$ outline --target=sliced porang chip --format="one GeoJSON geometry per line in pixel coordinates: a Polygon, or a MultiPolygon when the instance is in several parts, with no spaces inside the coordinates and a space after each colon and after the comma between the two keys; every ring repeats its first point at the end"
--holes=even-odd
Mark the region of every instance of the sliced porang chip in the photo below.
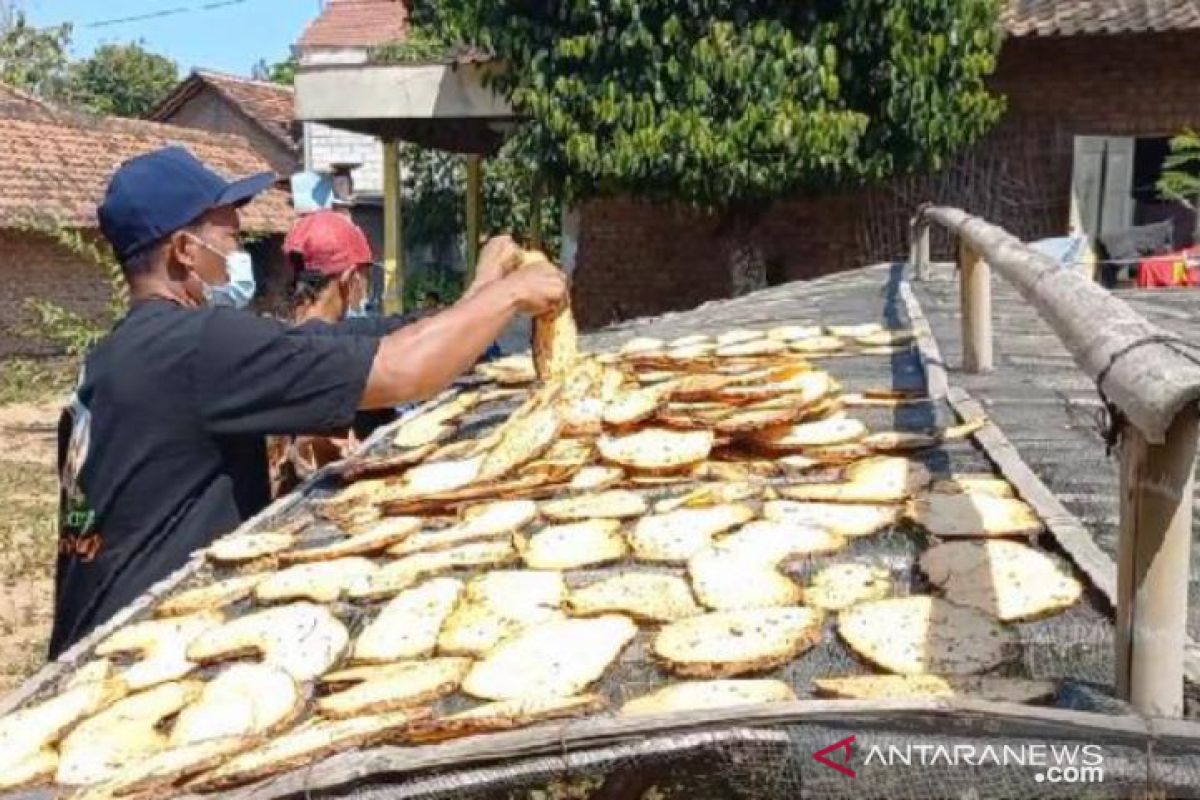
{"type": "Polygon", "coordinates": [[[357,456],[343,463],[339,473],[344,482],[354,482],[369,478],[395,475],[431,457],[439,448],[432,443],[421,447],[412,448],[399,453],[380,456],[357,456]]]}
{"type": "Polygon", "coordinates": [[[369,578],[379,567],[369,559],[358,557],[350,557],[333,560],[299,564],[280,571],[271,575],[256,585],[254,591],[255,598],[262,603],[276,603],[297,600],[309,600],[319,603],[329,603],[339,599],[353,586],[369,578]]]}
{"type": "Polygon", "coordinates": [[[475,541],[510,535],[521,530],[534,520],[538,514],[536,502],[527,500],[513,500],[483,503],[469,507],[464,511],[462,520],[449,528],[420,532],[388,550],[390,555],[401,556],[427,551],[444,549],[475,541]]]}
{"type": "Polygon", "coordinates": [[[526,565],[533,569],[556,570],[567,570],[609,563],[625,558],[629,550],[622,533],[620,520],[602,519],[591,519],[578,522],[547,526],[531,536],[519,538],[517,544],[526,565]]]}
{"type": "Polygon", "coordinates": [[[11,789],[52,778],[58,766],[58,755],[54,747],[64,736],[82,720],[96,714],[125,696],[129,690],[122,679],[110,678],[78,684],[48,699],[26,707],[0,718],[0,789],[11,789]]]}
{"type": "Polygon", "coordinates": [[[961,676],[913,675],[856,675],[842,677],[816,678],[813,682],[818,693],[827,696],[855,699],[894,699],[971,697],[993,702],[1016,703],[1029,703],[1052,697],[1056,690],[1055,682],[1013,678],[961,676]]]}
{"type": "Polygon", "coordinates": [[[773,521],[786,521],[798,524],[821,527],[839,536],[848,537],[864,536],[879,532],[899,522],[903,509],[898,505],[879,505],[783,501],[768,501],[763,508],[763,517],[773,521]]]}
{"type": "Polygon", "coordinates": [[[984,612],[927,596],[909,596],[859,604],[840,612],[838,619],[838,632],[855,652],[886,670],[903,674],[967,675],[985,672],[1002,663],[1017,640],[1012,631],[984,612]]]}
{"type": "Polygon", "coordinates": [[[957,494],[929,493],[913,499],[908,505],[906,513],[909,518],[932,534],[939,537],[980,537],[1034,535],[1045,529],[1042,522],[1033,508],[1021,500],[998,497],[988,494],[961,493],[957,494]]]}
{"type": "Polygon", "coordinates": [[[818,325],[786,325],[773,328],[767,331],[767,337],[775,340],[789,342],[815,337],[823,334],[823,328],[818,325]]]}
{"type": "Polygon", "coordinates": [[[169,744],[173,748],[210,740],[232,737],[261,737],[271,735],[286,728],[299,717],[304,708],[305,698],[297,682],[282,668],[265,664],[232,664],[205,684],[197,699],[182,710],[171,729],[169,744]]]}
{"type": "Polygon", "coordinates": [[[573,616],[593,616],[611,613],[622,614],[644,622],[668,622],[699,614],[702,610],[697,604],[687,581],[677,576],[647,572],[625,572],[595,582],[571,592],[566,602],[573,616]]]}
{"type": "Polygon", "coordinates": [[[408,736],[408,740],[419,743],[438,742],[460,737],[514,729],[550,720],[582,716],[605,710],[604,699],[595,693],[570,697],[525,698],[487,703],[449,716],[434,718],[421,723],[408,736]]]}
{"type": "Polygon", "coordinates": [[[313,679],[329,669],[345,652],[349,643],[349,635],[344,625],[326,608],[308,603],[295,603],[252,613],[208,630],[192,641],[187,654],[189,659],[204,663],[228,660],[250,654],[259,655],[263,663],[279,667],[301,682],[313,679]]]}
{"type": "Polygon", "coordinates": [[[178,712],[199,695],[203,685],[201,681],[176,681],[162,684],[120,700],[82,722],[69,733],[60,745],[58,766],[54,781],[66,787],[96,784],[110,779],[129,766],[168,747],[168,737],[157,729],[163,720],[178,712]]]}
{"type": "Polygon", "coordinates": [[[779,571],[770,559],[725,550],[717,546],[709,546],[695,553],[688,561],[688,572],[692,587],[699,601],[709,609],[724,610],[776,607],[795,605],[800,602],[801,590],[797,584],[779,571]]]}
{"type": "Polygon", "coordinates": [[[635,558],[642,561],[683,564],[695,553],[711,544],[714,537],[749,521],[756,515],[753,508],[742,504],[730,503],[697,508],[682,508],[666,513],[643,517],[635,525],[628,538],[635,558]]]}
{"type": "Polygon", "coordinates": [[[568,487],[576,491],[596,491],[607,489],[620,483],[625,477],[625,471],[618,467],[599,465],[593,465],[584,467],[572,477],[568,487]]]}
{"type": "Polygon", "coordinates": [[[948,478],[935,481],[929,492],[947,494],[958,494],[967,493],[979,495],[988,495],[1004,498],[1012,498],[1017,495],[1014,488],[1006,479],[989,474],[974,474],[961,473],[952,475],[948,478]]]}
{"type": "Polygon", "coordinates": [[[772,356],[788,352],[788,346],[785,342],[764,338],[759,338],[755,340],[732,344],[719,345],[714,354],[720,358],[740,358],[772,356]]]}
{"type": "Polygon", "coordinates": [[[393,445],[400,448],[417,448],[436,443],[454,432],[452,423],[476,405],[479,399],[478,392],[466,392],[402,422],[393,436],[393,445]]]}
{"type": "Polygon", "coordinates": [[[725,346],[736,345],[755,341],[763,339],[766,335],[765,331],[748,329],[733,329],[720,333],[715,338],[717,346],[725,346]]]}
{"type": "Polygon", "coordinates": [[[826,330],[830,335],[851,338],[859,338],[878,334],[884,331],[883,326],[878,323],[862,323],[831,325],[826,325],[826,330]]]}
{"type": "Polygon", "coordinates": [[[556,408],[551,404],[533,411],[528,415],[506,423],[500,443],[485,455],[480,468],[479,477],[486,480],[495,480],[503,477],[522,465],[534,460],[551,448],[557,440],[562,429],[562,422],[556,408]]]}
{"type": "Polygon", "coordinates": [[[779,493],[785,498],[805,501],[884,504],[900,502],[918,493],[931,483],[931,477],[927,469],[920,463],[901,458],[889,457],[876,457],[854,463],[844,471],[844,482],[827,484],[822,483],[800,484],[778,488],[779,493]]]}
{"type": "Polygon", "coordinates": [[[801,363],[775,368],[753,376],[751,380],[742,380],[721,390],[716,397],[729,402],[747,403],[769,399],[784,395],[792,397],[797,405],[811,405],[826,397],[833,389],[833,382],[827,373],[811,369],[807,364],[801,363]]]}
{"type": "Polygon", "coordinates": [[[891,593],[892,585],[890,573],[886,569],[854,562],[827,566],[816,574],[804,591],[804,604],[828,611],[839,611],[862,602],[884,599],[891,593]]]}
{"type": "Polygon", "coordinates": [[[630,619],[616,614],[586,619],[567,619],[534,626],[498,646],[477,663],[463,681],[463,692],[485,699],[504,700],[526,698],[564,697],[576,695],[598,680],[636,634],[638,628],[630,619]]]}
{"type": "Polygon", "coordinates": [[[320,698],[316,704],[316,712],[324,717],[344,719],[425,705],[456,691],[473,663],[467,658],[434,658],[421,661],[413,661],[376,667],[376,672],[351,687],[320,698]]]}
{"type": "Polygon", "coordinates": [[[845,344],[839,337],[823,335],[796,340],[789,342],[789,346],[792,351],[812,356],[840,351],[845,348],[845,344]]]}
{"type": "Polygon", "coordinates": [[[701,508],[756,499],[763,495],[765,487],[760,484],[748,481],[723,481],[703,484],[679,496],[658,501],[654,507],[655,514],[663,514],[683,508],[701,508]]]}
{"type": "Polygon", "coordinates": [[[774,427],[754,432],[750,439],[756,447],[772,451],[805,451],[809,449],[853,442],[860,440],[867,434],[867,428],[861,421],[851,418],[832,418],[818,421],[774,427]]]}
{"type": "Polygon", "coordinates": [[[407,709],[351,719],[313,721],[229,760],[216,769],[202,774],[186,786],[193,791],[208,792],[225,790],[319,761],[335,753],[389,741],[404,741],[417,723],[429,716],[425,709],[407,709]]]}
{"type": "Polygon", "coordinates": [[[464,588],[462,582],[453,578],[444,577],[429,580],[413,588],[401,592],[387,603],[379,613],[361,632],[353,645],[352,660],[356,663],[383,663],[429,656],[434,651],[442,626],[461,599],[464,588]]]}
{"type": "Polygon", "coordinates": [[[510,565],[519,561],[519,556],[509,536],[499,540],[476,541],[440,550],[412,554],[385,565],[364,579],[356,582],[349,587],[348,596],[354,599],[373,599],[389,597],[413,586],[422,579],[461,568],[510,565]]]}
{"type": "Polygon", "coordinates": [[[797,696],[788,684],[780,680],[762,679],[732,679],[728,680],[686,681],[668,685],[626,702],[622,707],[620,713],[625,716],[657,714],[693,710],[736,707],[795,701],[797,696]]]}
{"type": "Polygon", "coordinates": [[[261,533],[237,533],[219,538],[210,545],[206,553],[209,560],[224,564],[233,564],[249,562],[293,548],[297,541],[295,534],[268,532],[261,533]]]}
{"type": "Polygon", "coordinates": [[[592,519],[620,519],[640,516],[648,511],[648,505],[642,496],[634,492],[619,490],[611,490],[603,492],[544,502],[540,504],[539,509],[542,515],[553,522],[568,522],[592,519]]]}
{"type": "Polygon", "coordinates": [[[956,604],[976,608],[1004,621],[1032,619],[1056,613],[1077,603],[1083,594],[1083,584],[1066,572],[1050,557],[1023,544],[1001,540],[983,541],[954,541],[940,544],[921,554],[919,565],[932,584],[940,588],[945,599],[956,604]]]}
{"type": "Polygon", "coordinates": [[[95,654],[102,657],[123,654],[136,656],[136,661],[118,672],[130,689],[135,691],[184,677],[198,666],[187,658],[187,648],[199,635],[223,622],[225,616],[219,611],[211,610],[183,616],[151,620],[130,624],[116,631],[96,647],[95,654]]]}
{"type": "Polygon", "coordinates": [[[819,611],[802,607],[790,607],[718,612],[687,618],[664,626],[654,639],[652,647],[654,654],[671,673],[687,677],[722,678],[768,670],[785,664],[816,644],[820,640],[823,618],[819,611]]]}
{"type": "Polygon", "coordinates": [[[328,561],[377,553],[408,538],[423,526],[424,520],[418,517],[401,517],[387,517],[373,525],[367,530],[323,546],[298,549],[283,552],[278,555],[281,564],[292,564],[328,561]]]}
{"type": "Polygon", "coordinates": [[[597,444],[602,458],[606,461],[623,467],[645,471],[670,471],[682,469],[705,460],[711,451],[714,443],[714,435],[708,431],[677,431],[659,428],[648,428],[633,433],[601,437],[597,444]]]}
{"type": "Polygon", "coordinates": [[[464,655],[481,655],[530,626],[563,618],[561,607],[567,592],[561,573],[526,570],[494,571],[475,578],[468,585],[464,599],[446,621],[438,638],[438,649],[441,654],[464,655]]]}
{"type": "Polygon", "coordinates": [[[635,424],[651,418],[666,403],[670,393],[670,381],[645,388],[622,391],[603,408],[602,417],[605,425],[621,427],[635,424]]]}

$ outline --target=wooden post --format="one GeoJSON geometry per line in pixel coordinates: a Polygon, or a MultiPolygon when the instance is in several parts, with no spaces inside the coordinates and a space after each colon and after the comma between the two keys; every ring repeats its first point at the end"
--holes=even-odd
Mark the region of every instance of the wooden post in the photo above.
{"type": "Polygon", "coordinates": [[[1136,427],[1126,426],[1121,447],[1120,534],[1118,545],[1118,604],[1116,624],[1117,691],[1120,697],[1131,702],[1137,711],[1153,717],[1182,717],[1189,566],[1192,528],[1193,479],[1199,416],[1195,405],[1186,406],[1175,418],[1162,444],[1150,444],[1136,427]]]}
{"type": "Polygon", "coordinates": [[[912,266],[917,280],[922,281],[928,280],[930,276],[930,229],[928,223],[918,218],[914,218],[910,224],[910,262],[912,266]]]}
{"type": "Polygon", "coordinates": [[[473,154],[466,157],[466,232],[467,246],[466,250],[467,266],[466,285],[470,285],[474,277],[480,250],[480,238],[482,229],[483,177],[481,156],[473,154]]]}
{"type": "Polygon", "coordinates": [[[542,216],[542,203],[544,191],[544,179],[540,169],[534,176],[531,190],[530,229],[529,233],[530,245],[533,249],[542,249],[543,245],[542,216]]]}
{"type": "Polygon", "coordinates": [[[991,303],[991,268],[969,244],[965,239],[960,239],[959,254],[963,353],[963,368],[965,372],[974,374],[990,372],[993,367],[991,303]]]}
{"type": "Polygon", "coordinates": [[[401,179],[399,157],[399,142],[393,138],[383,142],[384,212],[384,270],[385,274],[384,313],[390,315],[401,313],[403,309],[404,269],[403,225],[401,202],[401,179]]]}

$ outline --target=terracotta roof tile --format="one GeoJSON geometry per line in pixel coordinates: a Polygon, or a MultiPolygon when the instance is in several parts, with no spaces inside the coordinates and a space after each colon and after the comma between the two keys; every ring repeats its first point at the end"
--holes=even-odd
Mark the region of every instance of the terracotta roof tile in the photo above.
{"type": "Polygon", "coordinates": [[[1006,31],[1013,36],[1070,36],[1133,33],[1144,33],[1200,29],[1200,0],[1007,0],[1001,15],[1001,21],[1006,31]]]}
{"type": "Polygon", "coordinates": [[[403,40],[407,31],[407,8],[404,0],[327,0],[324,10],[303,32],[298,43],[300,48],[325,47],[371,47],[403,40]]]}
{"type": "Polygon", "coordinates": [[[197,69],[174,89],[171,93],[147,118],[168,123],[172,114],[205,85],[213,88],[269,134],[293,150],[300,149],[294,134],[294,91],[291,87],[208,70],[197,69]]]}
{"type": "MultiPolygon", "coordinates": [[[[89,229],[96,226],[96,205],[101,199],[112,171],[128,158],[170,144],[181,144],[220,173],[232,178],[270,169],[243,138],[137,120],[92,117],[56,110],[52,115],[9,113],[0,114],[0,226],[18,225],[26,219],[51,217],[65,224],[89,229]]],[[[285,192],[272,190],[260,196],[243,209],[243,224],[248,230],[260,232],[284,232],[294,216],[285,192]]]]}

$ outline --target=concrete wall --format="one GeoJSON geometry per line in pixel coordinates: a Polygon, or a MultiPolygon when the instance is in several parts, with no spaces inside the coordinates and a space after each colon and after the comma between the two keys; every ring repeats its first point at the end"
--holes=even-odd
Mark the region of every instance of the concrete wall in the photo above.
{"type": "MultiPolygon", "coordinates": [[[[987,169],[979,180],[961,182],[943,175],[929,177],[928,188],[900,195],[890,186],[778,203],[753,229],[752,239],[767,257],[769,282],[811,277],[880,260],[905,257],[906,225],[917,198],[957,203],[985,215],[1026,239],[1063,234],[1068,222],[1074,135],[1165,136],[1200,124],[1200,85],[1180,54],[1190,52],[1199,39],[1193,34],[1149,34],[1058,39],[1019,39],[1006,42],[992,86],[1008,98],[1008,112],[997,129],[976,150],[961,157],[987,163],[987,169]],[[1015,202],[995,202],[1005,191],[1015,202]]],[[[729,295],[731,284],[726,259],[738,235],[718,220],[683,209],[612,198],[582,205],[574,289],[576,313],[588,328],[619,319],[691,307],[705,300],[729,295]]]]}
{"type": "Polygon", "coordinates": [[[383,157],[382,144],[374,137],[334,128],[318,123],[304,123],[306,169],[327,170],[332,163],[357,163],[362,165],[354,171],[355,190],[359,193],[383,194],[383,157]]]}

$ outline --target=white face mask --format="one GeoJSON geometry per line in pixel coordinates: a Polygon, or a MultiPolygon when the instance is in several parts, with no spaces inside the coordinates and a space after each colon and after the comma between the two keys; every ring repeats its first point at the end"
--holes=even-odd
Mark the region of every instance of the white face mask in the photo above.
{"type": "Polygon", "coordinates": [[[229,279],[227,283],[213,286],[202,281],[202,290],[208,305],[232,307],[239,309],[247,307],[253,298],[256,290],[256,281],[254,276],[252,257],[247,251],[237,250],[225,255],[198,237],[192,236],[200,245],[224,259],[229,279]]]}
{"type": "Polygon", "coordinates": [[[368,317],[367,308],[367,292],[364,285],[362,299],[356,305],[348,307],[345,315],[347,319],[360,318],[368,317]]]}

